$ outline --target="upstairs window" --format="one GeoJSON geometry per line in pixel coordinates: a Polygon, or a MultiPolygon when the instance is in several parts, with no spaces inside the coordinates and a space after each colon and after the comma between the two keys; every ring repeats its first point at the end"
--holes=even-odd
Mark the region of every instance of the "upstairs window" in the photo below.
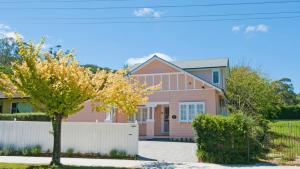
{"type": "Polygon", "coordinates": [[[213,70],[212,73],[212,80],[213,84],[220,84],[220,70],[216,69],[217,70],[213,70]]]}

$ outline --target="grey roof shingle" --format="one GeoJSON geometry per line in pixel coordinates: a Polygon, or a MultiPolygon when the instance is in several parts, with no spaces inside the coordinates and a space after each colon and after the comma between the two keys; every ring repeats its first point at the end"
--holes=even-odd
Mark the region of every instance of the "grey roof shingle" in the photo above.
{"type": "MultiPolygon", "coordinates": [[[[229,63],[229,59],[227,58],[208,58],[204,59],[200,59],[188,60],[172,61],[169,63],[171,63],[182,69],[188,69],[205,68],[223,67],[227,67],[229,63]]],[[[133,70],[141,65],[142,64],[136,64],[132,66],[130,70],[133,70]]]]}
{"type": "Polygon", "coordinates": [[[227,58],[210,58],[208,59],[200,59],[190,60],[176,61],[170,62],[173,64],[183,69],[187,69],[204,68],[220,67],[224,67],[228,66],[228,63],[229,59],[227,58]]]}

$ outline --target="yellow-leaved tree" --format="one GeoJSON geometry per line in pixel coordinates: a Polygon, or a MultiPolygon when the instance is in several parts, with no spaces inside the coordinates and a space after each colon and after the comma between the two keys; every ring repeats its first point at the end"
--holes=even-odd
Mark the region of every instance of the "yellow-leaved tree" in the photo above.
{"type": "Polygon", "coordinates": [[[126,77],[126,71],[120,70],[115,72],[103,71],[98,71],[94,74],[88,69],[80,66],[74,58],[73,54],[60,51],[54,53],[42,52],[43,39],[37,46],[31,42],[25,43],[21,38],[17,38],[17,42],[19,49],[20,61],[12,63],[13,74],[0,73],[0,90],[8,96],[12,96],[16,94],[26,96],[30,96],[32,103],[36,109],[43,111],[49,115],[52,123],[54,139],[51,165],[61,165],[60,161],[61,145],[61,126],[63,118],[67,117],[77,112],[82,108],[85,101],[90,99],[93,107],[98,111],[102,110],[105,111],[109,110],[113,107],[123,112],[128,114],[136,112],[137,106],[147,101],[147,95],[151,94],[151,90],[156,90],[157,86],[147,88],[133,79],[126,77]]]}

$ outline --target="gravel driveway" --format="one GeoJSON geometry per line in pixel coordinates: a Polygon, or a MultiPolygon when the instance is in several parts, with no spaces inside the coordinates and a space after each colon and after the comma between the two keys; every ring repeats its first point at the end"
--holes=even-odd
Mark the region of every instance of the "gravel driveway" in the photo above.
{"type": "Polygon", "coordinates": [[[177,142],[157,141],[139,141],[139,155],[141,159],[150,160],[156,160],[162,162],[162,161],[167,162],[197,162],[196,151],[196,144],[194,143],[177,142]]]}

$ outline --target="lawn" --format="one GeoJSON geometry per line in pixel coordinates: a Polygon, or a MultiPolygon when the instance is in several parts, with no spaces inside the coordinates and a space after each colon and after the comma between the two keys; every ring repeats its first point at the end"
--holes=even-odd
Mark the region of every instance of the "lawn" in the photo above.
{"type": "Polygon", "coordinates": [[[60,168],[52,168],[46,165],[35,165],[23,164],[7,163],[0,163],[0,168],[3,169],[125,169],[127,168],[122,168],[106,167],[92,167],[76,166],[64,166],[60,168]]]}
{"type": "Polygon", "coordinates": [[[280,120],[282,121],[278,121],[272,122],[271,127],[272,136],[271,139],[271,150],[268,156],[271,158],[280,159],[284,161],[290,161],[294,160],[297,156],[300,157],[300,120],[289,120],[291,121],[285,120],[280,120]]]}

